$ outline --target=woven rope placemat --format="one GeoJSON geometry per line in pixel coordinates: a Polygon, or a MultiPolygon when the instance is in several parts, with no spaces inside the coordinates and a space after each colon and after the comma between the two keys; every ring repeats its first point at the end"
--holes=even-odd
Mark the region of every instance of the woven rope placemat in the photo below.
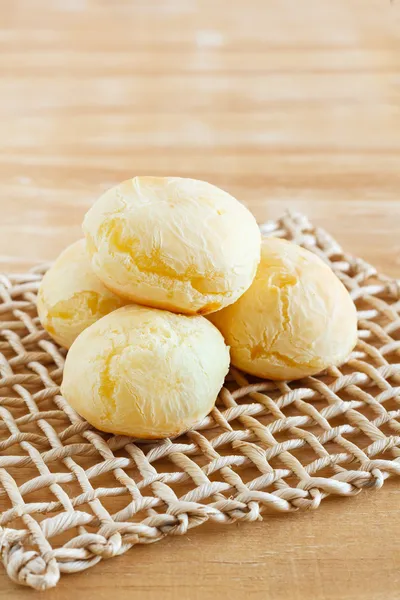
{"type": "Polygon", "coordinates": [[[365,487],[380,488],[389,475],[400,475],[400,283],[382,276],[363,261],[346,255],[335,241],[300,215],[290,215],[262,226],[263,234],[286,237],[313,251],[330,264],[351,293],[358,310],[360,341],[344,367],[329,369],[322,375],[287,384],[256,380],[232,369],[213,412],[194,430],[174,440],[138,445],[128,437],[107,435],[93,429],[71,409],[59,393],[65,354],[41,328],[35,308],[36,294],[44,267],[24,275],[0,276],[0,551],[7,573],[13,581],[42,590],[56,585],[61,573],[79,572],[106,558],[121,554],[136,544],[156,542],[168,534],[183,534],[209,520],[221,523],[256,520],[268,509],[284,512],[318,507],[322,499],[329,495],[353,496],[365,487]]]}

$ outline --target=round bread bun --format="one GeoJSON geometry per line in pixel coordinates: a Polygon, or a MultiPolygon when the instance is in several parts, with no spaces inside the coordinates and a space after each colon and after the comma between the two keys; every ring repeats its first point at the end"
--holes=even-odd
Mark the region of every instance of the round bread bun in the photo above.
{"type": "Polygon", "coordinates": [[[38,292],[37,307],[39,318],[43,327],[59,345],[69,348],[77,336],[87,327],[110,312],[122,306],[127,303],[107,289],[104,285],[93,273],[86,251],[85,239],[81,239],[65,249],[44,276],[38,292]]]}
{"type": "Polygon", "coordinates": [[[76,339],[67,356],[62,386],[62,394],[74,409],[91,424],[100,430],[145,439],[157,439],[176,436],[188,430],[201,420],[212,410],[229,367],[229,351],[219,331],[205,317],[179,315],[169,312],[131,304],[104,317],[88,328],[76,339]]]}
{"type": "Polygon", "coordinates": [[[234,304],[210,316],[210,320],[219,328],[231,350],[232,364],[245,372],[264,378],[276,380],[291,380],[318,373],[329,366],[342,364],[355,346],[357,339],[357,315],[353,301],[344,286],[329,267],[316,255],[288,241],[273,238],[262,241],[261,259],[255,280],[247,292],[234,304]]]}
{"type": "Polygon", "coordinates": [[[232,303],[248,289],[255,275],[260,256],[261,237],[255,218],[241,203],[224,191],[208,183],[191,179],[168,177],[134,177],[109,190],[96,201],[85,216],[83,227],[93,270],[109,289],[133,302],[162,309],[189,314],[208,314],[232,303]]]}

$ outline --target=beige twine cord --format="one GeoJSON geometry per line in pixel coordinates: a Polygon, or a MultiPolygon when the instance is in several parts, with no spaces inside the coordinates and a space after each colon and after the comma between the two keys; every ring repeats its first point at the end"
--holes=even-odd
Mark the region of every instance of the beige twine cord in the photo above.
{"type": "Polygon", "coordinates": [[[61,573],[78,572],[104,559],[123,553],[137,543],[152,543],[169,534],[179,535],[209,520],[220,523],[258,520],[267,508],[282,512],[317,508],[323,498],[331,494],[353,496],[364,487],[380,488],[388,476],[400,474],[400,283],[378,275],[374,268],[358,259],[347,256],[331,237],[312,226],[304,216],[295,214],[261,226],[263,234],[289,238],[316,253],[331,266],[350,291],[359,311],[359,343],[344,367],[329,369],[324,375],[306,378],[293,384],[253,380],[233,368],[214,410],[196,429],[177,439],[138,445],[131,438],[105,435],[93,429],[58,395],[65,354],[40,327],[35,307],[36,293],[45,267],[24,275],[0,276],[0,551],[8,576],[15,582],[41,590],[56,586],[61,573]]]}

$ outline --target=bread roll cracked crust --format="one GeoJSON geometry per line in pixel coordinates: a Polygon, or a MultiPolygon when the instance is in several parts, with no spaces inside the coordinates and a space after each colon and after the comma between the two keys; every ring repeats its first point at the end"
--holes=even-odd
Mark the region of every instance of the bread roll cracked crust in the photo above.
{"type": "Polygon", "coordinates": [[[43,327],[60,345],[69,348],[78,335],[87,327],[110,312],[123,306],[126,302],[107,289],[93,272],[86,251],[85,240],[82,239],[67,247],[60,255],[44,276],[39,289],[37,303],[38,314],[43,327]]]}
{"type": "Polygon", "coordinates": [[[217,326],[230,346],[232,363],[240,369],[260,377],[281,380],[289,380],[315,374],[329,366],[342,364],[357,342],[357,316],[354,304],[347,290],[329,267],[319,257],[295,244],[283,240],[271,238],[263,241],[261,251],[261,259],[255,279],[248,291],[234,304],[210,316],[210,320],[217,326]]]}
{"type": "Polygon", "coordinates": [[[260,233],[254,217],[244,206],[226,192],[208,183],[191,179],[168,177],[134,177],[107,191],[89,210],[84,220],[83,227],[93,270],[109,289],[133,302],[176,312],[191,314],[208,314],[232,303],[248,289],[255,275],[260,256],[260,233]]]}
{"type": "Polygon", "coordinates": [[[130,305],[111,313],[88,328],[76,339],[67,356],[62,386],[62,394],[76,411],[100,430],[147,439],[174,437],[189,429],[204,418],[212,410],[229,367],[229,351],[219,331],[205,317],[180,315],[137,305],[130,305]]]}

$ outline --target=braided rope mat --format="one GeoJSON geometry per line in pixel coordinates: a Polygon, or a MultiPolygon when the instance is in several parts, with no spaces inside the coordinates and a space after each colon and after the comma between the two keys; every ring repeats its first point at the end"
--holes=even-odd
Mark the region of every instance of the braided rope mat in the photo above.
{"type": "Polygon", "coordinates": [[[400,474],[400,283],[378,275],[374,268],[360,260],[347,256],[330,236],[312,226],[302,215],[288,215],[280,220],[262,225],[264,235],[283,236],[305,246],[327,260],[350,291],[359,311],[359,345],[342,368],[331,368],[321,376],[309,377],[295,383],[276,383],[252,379],[232,368],[213,412],[194,430],[174,440],[138,445],[130,438],[99,433],[78,416],[59,394],[65,354],[40,327],[35,307],[36,293],[44,268],[23,275],[0,276],[0,553],[8,575],[13,581],[42,590],[56,585],[61,573],[82,571],[103,559],[123,553],[136,544],[154,542],[169,534],[182,534],[210,519],[220,523],[257,520],[268,509],[285,512],[318,507],[322,499],[331,494],[353,496],[364,487],[380,488],[388,476],[400,474]]]}

